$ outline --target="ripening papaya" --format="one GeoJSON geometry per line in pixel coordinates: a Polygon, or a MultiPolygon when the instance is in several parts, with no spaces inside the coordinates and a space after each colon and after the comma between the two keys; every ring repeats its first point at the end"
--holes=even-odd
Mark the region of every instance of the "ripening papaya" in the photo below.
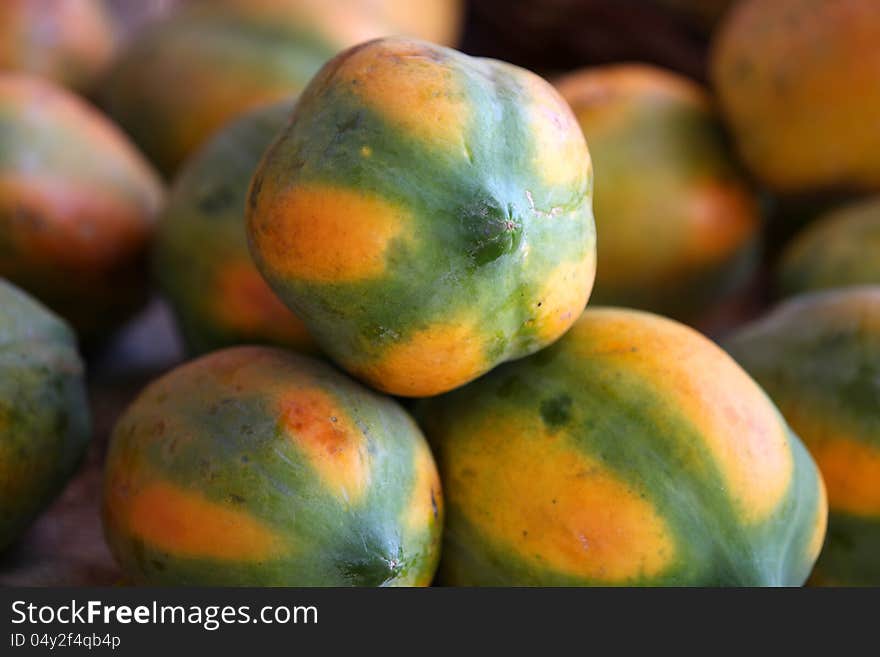
{"type": "Polygon", "coordinates": [[[0,274],[29,292],[70,322],[86,338],[94,337],[128,317],[147,297],[146,255],[164,192],[157,174],[124,134],[96,109],[70,92],[47,81],[30,76],[0,73],[0,274]]]}
{"type": "Polygon", "coordinates": [[[778,290],[785,296],[824,289],[860,285],[880,285],[880,196],[849,204],[824,214],[794,238],[782,254],[778,269],[778,290]]]}
{"type": "Polygon", "coordinates": [[[564,76],[556,86],[571,106],[587,140],[597,172],[594,206],[599,236],[597,278],[592,302],[645,309],[692,321],[742,284],[753,269],[761,224],[756,198],[738,170],[723,138],[720,123],[707,93],[696,83],[676,73],[642,64],[616,64],[587,69],[564,76]]]}
{"type": "Polygon", "coordinates": [[[312,352],[316,348],[305,327],[274,294],[255,267],[248,250],[244,219],[245,203],[249,181],[263,153],[289,117],[294,101],[286,100],[247,113],[221,130],[186,163],[171,188],[168,202],[159,219],[153,255],[154,274],[164,295],[170,302],[190,351],[200,353],[235,344],[248,343],[275,344],[312,352]]]}
{"type": "Polygon", "coordinates": [[[180,164],[225,123],[247,110],[292,96],[301,90],[321,65],[342,48],[390,31],[369,13],[322,0],[197,0],[183,4],[164,19],[143,30],[119,55],[110,70],[102,90],[102,101],[109,114],[122,125],[164,174],[171,178],[180,164]]]}
{"type": "Polygon", "coordinates": [[[828,490],[829,520],[827,540],[810,581],[817,584],[880,586],[880,406],[880,286],[857,286],[797,295],[736,333],[724,343],[729,352],[752,374],[774,400],[792,427],[804,440],[823,475],[828,490]]]}
{"type": "Polygon", "coordinates": [[[0,71],[16,71],[41,76],[82,92],[91,90],[110,62],[115,48],[115,27],[103,0],[3,0],[0,4],[0,71]]]}
{"type": "Polygon", "coordinates": [[[178,585],[321,586],[424,586],[431,582],[438,561],[443,517],[442,491],[432,454],[417,425],[396,401],[370,391],[323,362],[271,347],[234,347],[209,354],[181,366],[149,385],[125,412],[113,431],[106,462],[103,510],[105,532],[112,551],[127,577],[135,583],[178,585]]]}
{"type": "Polygon", "coordinates": [[[345,50],[325,66],[300,97],[290,122],[265,154],[252,179],[246,214],[250,247],[258,268],[282,300],[302,319],[321,348],[343,368],[382,391],[403,396],[429,396],[460,386],[503,362],[537,351],[559,338],[578,317],[589,297],[595,270],[595,231],[591,208],[592,170],[586,142],[569,108],[553,87],[535,74],[505,63],[468,57],[454,50],[411,39],[388,37],[345,50]]]}
{"type": "Polygon", "coordinates": [[[440,582],[455,585],[534,586],[731,586],[800,585],[806,580],[824,539],[827,513],[824,487],[813,460],[764,392],[729,356],[705,337],[678,322],[640,311],[590,307],[560,341],[535,355],[504,365],[461,389],[421,402],[416,412],[436,455],[444,485],[446,522],[440,582]]]}
{"type": "Polygon", "coordinates": [[[84,366],[77,352],[74,334],[65,322],[20,290],[0,277],[0,552],[8,547],[60,491],[73,473],[85,451],[90,438],[90,418],[84,382],[84,366]]]}
{"type": "Polygon", "coordinates": [[[812,194],[824,192],[879,190],[880,184],[880,68],[876,63],[876,51],[880,36],[880,14],[875,0],[743,0],[731,8],[717,33],[710,62],[711,76],[723,111],[741,155],[751,172],[772,190],[785,195],[812,194]]]}

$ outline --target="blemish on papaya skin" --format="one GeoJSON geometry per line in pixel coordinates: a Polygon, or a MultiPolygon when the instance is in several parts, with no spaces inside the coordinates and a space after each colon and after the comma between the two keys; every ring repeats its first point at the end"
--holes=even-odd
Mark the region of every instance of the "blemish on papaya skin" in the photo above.
{"type": "Polygon", "coordinates": [[[316,388],[302,388],[285,395],[280,402],[281,424],[292,441],[324,483],[341,499],[354,503],[363,498],[368,488],[370,480],[370,460],[366,438],[360,429],[328,394],[316,388]]]}
{"type": "Polygon", "coordinates": [[[544,422],[551,430],[559,428],[569,423],[571,419],[573,399],[567,394],[564,394],[542,400],[540,404],[540,414],[544,422]]]}
{"type": "Polygon", "coordinates": [[[413,464],[415,475],[412,489],[410,493],[410,501],[405,510],[405,525],[409,531],[415,534],[423,532],[434,522],[439,520],[442,508],[441,484],[436,466],[431,453],[426,445],[418,445],[415,449],[413,464]]]}
{"type": "Polygon", "coordinates": [[[541,300],[536,306],[533,321],[539,335],[544,342],[548,343],[563,335],[582,313],[591,293],[595,276],[596,260],[592,250],[588,250],[579,260],[562,263],[547,275],[546,283],[537,297],[541,300]]]}

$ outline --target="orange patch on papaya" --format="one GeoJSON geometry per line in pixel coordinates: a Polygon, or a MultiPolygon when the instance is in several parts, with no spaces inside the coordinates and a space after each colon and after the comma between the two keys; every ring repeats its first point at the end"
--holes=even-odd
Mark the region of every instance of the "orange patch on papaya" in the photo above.
{"type": "Polygon", "coordinates": [[[270,189],[267,181],[258,197],[258,208],[250,214],[251,235],[255,248],[265,264],[276,276],[324,283],[353,282],[379,277],[385,272],[387,252],[395,240],[402,238],[411,221],[408,211],[382,198],[344,188],[327,185],[299,185],[284,191],[270,189]]]}
{"type": "Polygon", "coordinates": [[[808,446],[821,472],[827,487],[829,503],[832,510],[854,515],[875,517],[880,515],[880,448],[845,437],[841,436],[817,441],[808,440],[808,446]]]}
{"type": "Polygon", "coordinates": [[[561,263],[548,277],[546,285],[539,297],[534,319],[539,334],[544,341],[551,342],[563,335],[582,313],[590,296],[595,276],[595,257],[589,252],[583,259],[576,262],[561,263]]]}
{"type": "Polygon", "coordinates": [[[485,343],[481,333],[469,324],[441,324],[418,330],[387,348],[380,358],[372,362],[354,365],[357,374],[379,389],[392,394],[417,397],[430,396],[451,390],[475,378],[487,370],[488,365],[484,351],[485,343]]]}
{"type": "Polygon", "coordinates": [[[280,402],[282,423],[292,441],[324,483],[339,497],[352,504],[365,496],[370,480],[370,461],[365,437],[362,432],[330,395],[316,388],[300,388],[282,398],[280,402]]]}
{"type": "Polygon", "coordinates": [[[369,106],[392,123],[409,133],[432,143],[463,148],[471,110],[463,90],[457,79],[458,71],[436,47],[408,39],[391,39],[353,51],[336,71],[336,82],[347,86],[369,106]]]}
{"type": "Polygon", "coordinates": [[[304,323],[289,310],[277,297],[250,261],[229,262],[218,272],[216,282],[217,288],[213,296],[216,316],[225,325],[243,333],[265,335],[274,339],[306,347],[312,346],[312,340],[304,323]]]}
{"type": "Polygon", "coordinates": [[[534,154],[532,164],[534,171],[549,185],[566,185],[586,187],[592,168],[590,154],[581,129],[569,106],[551,85],[535,74],[525,71],[517,71],[517,77],[527,90],[529,100],[526,105],[533,141],[534,154]]]}
{"type": "Polygon", "coordinates": [[[414,451],[414,466],[415,478],[412,490],[410,494],[410,502],[406,509],[405,524],[409,531],[413,533],[419,533],[425,530],[432,522],[437,523],[442,522],[442,499],[441,484],[434,459],[427,445],[416,445],[414,451]]]}
{"type": "Polygon", "coordinates": [[[288,550],[285,541],[269,527],[243,510],[239,510],[209,499],[194,491],[187,490],[169,482],[155,481],[146,485],[125,502],[124,509],[118,496],[110,496],[111,516],[118,521],[121,515],[128,532],[155,548],[184,557],[244,561],[258,561],[272,559],[288,550]]]}
{"type": "Polygon", "coordinates": [[[674,562],[676,554],[675,542],[665,521],[652,505],[646,495],[570,444],[565,434],[553,434],[521,418],[494,419],[487,425],[469,429],[468,441],[456,440],[455,457],[446,459],[448,503],[459,509],[488,539],[514,552],[525,561],[561,574],[612,584],[660,574],[674,562]]]}
{"type": "Polygon", "coordinates": [[[568,342],[586,358],[599,358],[638,376],[655,389],[659,399],[665,400],[667,409],[675,409],[696,433],[710,453],[721,475],[728,494],[741,516],[748,522],[758,523],[773,513],[786,496],[793,477],[794,462],[784,421],[762,390],[726,353],[708,339],[686,326],[659,316],[641,312],[613,309],[594,309],[586,312],[572,329],[574,339],[568,342]]]}

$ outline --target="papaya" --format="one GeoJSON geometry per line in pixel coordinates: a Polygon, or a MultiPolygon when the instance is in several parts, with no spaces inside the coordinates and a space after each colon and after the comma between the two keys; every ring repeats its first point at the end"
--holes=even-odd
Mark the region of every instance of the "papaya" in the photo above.
{"type": "Polygon", "coordinates": [[[829,514],[828,536],[810,582],[818,584],[880,586],[880,399],[880,286],[858,286],[799,295],[779,305],[764,317],[743,328],[727,339],[724,346],[756,379],[772,397],[794,430],[802,437],[822,472],[828,490],[829,514]]]}
{"type": "Polygon", "coordinates": [[[56,496],[73,473],[81,459],[90,440],[90,418],[84,383],[84,366],[77,352],[74,334],[66,323],[36,301],[0,277],[0,551],[6,549],[56,496]]]}
{"type": "Polygon", "coordinates": [[[100,334],[130,315],[147,297],[146,255],[164,193],[159,177],[133,145],[106,117],[74,94],[41,79],[18,74],[0,74],[0,275],[28,291],[74,325],[85,339],[100,334]]]}
{"type": "Polygon", "coordinates": [[[416,413],[436,454],[446,497],[446,525],[439,581],[453,585],[538,586],[799,586],[807,577],[824,539],[827,510],[823,483],[807,451],[757,384],[719,347],[692,329],[669,319],[637,310],[590,307],[560,341],[535,355],[503,365],[464,388],[419,403],[416,413]]]}
{"type": "Polygon", "coordinates": [[[862,285],[880,285],[880,196],[845,205],[824,214],[795,237],[782,253],[778,269],[778,290],[785,296],[831,288],[862,285]]]}
{"type": "Polygon", "coordinates": [[[344,3],[329,3],[322,0],[196,0],[184,4],[131,41],[114,62],[103,85],[101,100],[110,115],[122,125],[164,174],[170,178],[182,162],[226,122],[249,109],[292,96],[301,90],[321,65],[343,47],[381,35],[390,30],[364,11],[354,11],[344,3]]]}
{"type": "Polygon", "coordinates": [[[703,87],[676,73],[644,64],[616,64],[587,69],[564,76],[556,86],[571,106],[587,140],[597,171],[594,207],[599,235],[597,279],[592,298],[595,303],[633,307],[691,320],[742,284],[753,268],[761,224],[756,199],[736,167],[724,141],[719,120],[703,87]]]}
{"type": "Polygon", "coordinates": [[[880,189],[880,126],[876,119],[880,111],[880,68],[876,64],[876,48],[880,38],[880,13],[874,0],[837,0],[833,2],[810,0],[745,0],[733,6],[720,27],[711,53],[710,72],[722,109],[744,162],[755,176],[772,191],[787,197],[880,189]]]}
{"type": "Polygon", "coordinates": [[[500,362],[529,354],[553,342],[577,319],[589,296],[595,269],[595,229],[591,210],[592,168],[584,138],[568,106],[549,84],[535,74],[505,63],[468,57],[454,50],[407,38],[386,38],[355,46],[330,61],[303,91],[290,121],[264,156],[253,177],[246,210],[249,244],[257,267],[281,299],[303,320],[320,347],[344,369],[384,392],[402,396],[428,396],[450,390],[485,373],[500,362]]]}
{"type": "Polygon", "coordinates": [[[438,561],[443,517],[442,490],[430,449],[412,418],[393,400],[371,392],[322,362],[274,347],[245,346],[216,351],[181,366],[149,385],[124,413],[113,431],[106,461],[103,509],[105,532],[112,551],[128,579],[138,584],[289,586],[418,586],[430,584],[438,561]]]}
{"type": "Polygon", "coordinates": [[[170,303],[191,353],[202,353],[239,343],[278,344],[305,351],[315,351],[315,346],[304,326],[273,293],[253,264],[248,249],[244,218],[245,203],[249,181],[264,151],[288,118],[293,106],[292,99],[250,111],[221,130],[186,163],[171,189],[168,202],[159,219],[153,254],[153,269],[160,288],[170,303]]]}
{"type": "Polygon", "coordinates": [[[111,60],[115,47],[115,26],[102,0],[3,0],[0,4],[0,71],[17,71],[40,76],[82,92],[90,91],[111,60]]]}

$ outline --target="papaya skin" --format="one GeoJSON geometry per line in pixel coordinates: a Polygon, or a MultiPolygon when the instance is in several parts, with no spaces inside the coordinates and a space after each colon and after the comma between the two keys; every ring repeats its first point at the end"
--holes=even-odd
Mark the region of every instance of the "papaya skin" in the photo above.
{"type": "Polygon", "coordinates": [[[574,322],[589,298],[595,269],[595,232],[591,208],[592,168],[586,144],[570,110],[552,87],[538,76],[508,64],[471,58],[455,51],[412,39],[387,37],[343,51],[323,68],[301,95],[291,120],[267,152],[252,179],[246,211],[250,249],[258,268],[281,299],[302,319],[321,348],[341,367],[380,390],[400,396],[430,396],[462,385],[504,361],[531,353],[554,341],[574,322]]]}
{"type": "Polygon", "coordinates": [[[823,542],[827,512],[825,491],[814,462],[761,389],[729,356],[702,335],[672,320],[634,310],[591,306],[560,341],[536,354],[504,365],[463,388],[419,403],[415,411],[437,456],[446,496],[447,510],[443,557],[438,580],[449,585],[532,586],[799,586],[806,580],[823,542]]]}

